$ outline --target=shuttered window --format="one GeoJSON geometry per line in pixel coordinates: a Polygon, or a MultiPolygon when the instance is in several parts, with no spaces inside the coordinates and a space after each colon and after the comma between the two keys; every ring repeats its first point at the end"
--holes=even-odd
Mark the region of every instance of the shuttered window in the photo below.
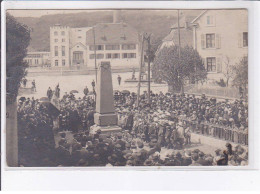
{"type": "Polygon", "coordinates": [[[206,59],[207,65],[207,71],[210,72],[216,72],[216,58],[214,57],[209,57],[206,59]]]}
{"type": "Polygon", "coordinates": [[[206,48],[215,48],[215,34],[206,34],[206,48]]]}
{"type": "Polygon", "coordinates": [[[243,47],[248,47],[248,32],[243,32],[243,47]]]}
{"type": "Polygon", "coordinates": [[[55,46],[55,56],[58,56],[58,46],[55,46]]]}

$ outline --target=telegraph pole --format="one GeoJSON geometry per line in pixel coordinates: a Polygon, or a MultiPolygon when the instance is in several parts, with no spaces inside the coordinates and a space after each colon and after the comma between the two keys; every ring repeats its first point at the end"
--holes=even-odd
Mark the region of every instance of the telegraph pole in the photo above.
{"type": "MultiPolygon", "coordinates": [[[[178,40],[179,50],[178,48],[179,62],[181,58],[181,43],[180,34],[180,30],[179,15],[179,9],[177,10],[178,12],[178,18],[177,16],[178,23],[177,21],[178,25],[178,40]]],[[[181,84],[181,93],[184,93],[183,83],[182,82],[182,77],[181,79],[179,68],[180,68],[180,64],[179,63],[178,74],[178,78],[181,84]]]]}
{"type": "Polygon", "coordinates": [[[180,30],[179,17],[179,9],[178,11],[178,18],[177,16],[178,24],[178,39],[179,51],[178,49],[179,58],[180,60],[181,55],[180,50],[181,46],[180,35],[180,30]]]}
{"type": "Polygon", "coordinates": [[[148,62],[148,104],[150,104],[150,91],[151,93],[150,84],[151,84],[150,79],[150,67],[151,57],[150,59],[151,55],[150,57],[151,51],[151,44],[150,40],[151,34],[146,37],[145,38],[147,42],[148,46],[147,44],[148,48],[147,50],[148,62]]]}
{"type": "Polygon", "coordinates": [[[141,50],[140,65],[139,72],[138,87],[137,96],[137,107],[139,107],[140,98],[140,94],[141,80],[142,69],[143,59],[143,54],[144,40],[144,35],[142,35],[142,39],[141,50]]]}
{"type": "Polygon", "coordinates": [[[95,69],[96,81],[96,85],[97,83],[97,70],[96,57],[96,48],[95,35],[95,27],[93,27],[93,34],[94,44],[94,48],[95,62],[95,69]]]}

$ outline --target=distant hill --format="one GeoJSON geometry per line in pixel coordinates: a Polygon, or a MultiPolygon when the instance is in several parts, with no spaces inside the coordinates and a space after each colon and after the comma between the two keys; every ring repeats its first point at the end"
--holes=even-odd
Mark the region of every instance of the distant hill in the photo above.
{"type": "MultiPolygon", "coordinates": [[[[113,12],[109,11],[89,12],[76,13],[62,14],[48,15],[42,16],[38,18],[26,17],[17,17],[16,19],[20,22],[26,25],[32,29],[31,36],[31,41],[30,45],[29,50],[42,51],[49,51],[49,32],[50,26],[57,24],[66,25],[72,27],[88,27],[93,26],[98,23],[111,23],[113,20],[113,12]]],[[[177,16],[176,11],[167,10],[161,11],[139,10],[121,10],[121,20],[129,24],[135,28],[139,31],[139,33],[143,32],[152,33],[152,43],[158,45],[163,38],[169,33],[171,27],[177,20],[177,16]]],[[[185,14],[198,15],[201,11],[185,11],[185,14]]]]}

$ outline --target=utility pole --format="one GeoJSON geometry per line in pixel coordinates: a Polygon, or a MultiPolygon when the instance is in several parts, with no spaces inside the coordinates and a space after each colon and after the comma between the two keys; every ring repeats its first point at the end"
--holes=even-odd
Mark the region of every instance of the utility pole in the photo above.
{"type": "Polygon", "coordinates": [[[139,72],[138,87],[137,96],[137,107],[139,107],[140,98],[140,94],[141,80],[142,69],[143,59],[143,54],[144,40],[144,35],[142,35],[142,39],[141,50],[140,65],[139,72]]]}
{"type": "Polygon", "coordinates": [[[150,79],[150,69],[151,55],[150,57],[151,53],[151,44],[150,40],[151,34],[149,35],[146,37],[145,36],[145,41],[146,39],[148,46],[147,44],[148,49],[147,49],[148,65],[148,81],[147,79],[148,83],[148,104],[150,104],[150,91],[151,93],[150,84],[151,84],[150,79]]]}
{"type": "MultiPolygon", "coordinates": [[[[178,16],[177,18],[178,22],[177,20],[178,26],[178,40],[179,50],[178,48],[179,62],[181,58],[181,43],[180,34],[180,30],[179,15],[179,9],[177,10],[178,12],[178,16]]],[[[179,68],[180,68],[180,64],[177,66],[179,66],[178,69],[178,78],[180,82],[181,86],[181,94],[185,93],[184,92],[182,80],[182,77],[181,79],[179,68]]]]}
{"type": "Polygon", "coordinates": [[[94,48],[95,62],[95,69],[96,81],[96,85],[97,83],[97,70],[96,57],[96,48],[95,35],[95,27],[93,27],[93,34],[94,44],[94,48]]]}
{"type": "Polygon", "coordinates": [[[181,55],[180,50],[181,46],[180,35],[180,30],[179,17],[179,9],[178,11],[178,18],[177,16],[178,24],[178,39],[179,51],[178,49],[179,58],[180,60],[181,55]]]}

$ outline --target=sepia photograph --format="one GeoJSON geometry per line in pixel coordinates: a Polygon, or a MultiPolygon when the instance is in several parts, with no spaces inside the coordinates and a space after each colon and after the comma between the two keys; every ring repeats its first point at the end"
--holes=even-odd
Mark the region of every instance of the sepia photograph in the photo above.
{"type": "Polygon", "coordinates": [[[164,166],[168,167],[215,166],[249,166],[248,117],[248,9],[99,9],[95,10],[29,9],[8,9],[6,13],[6,162],[9,167],[151,167],[164,166]]]}

